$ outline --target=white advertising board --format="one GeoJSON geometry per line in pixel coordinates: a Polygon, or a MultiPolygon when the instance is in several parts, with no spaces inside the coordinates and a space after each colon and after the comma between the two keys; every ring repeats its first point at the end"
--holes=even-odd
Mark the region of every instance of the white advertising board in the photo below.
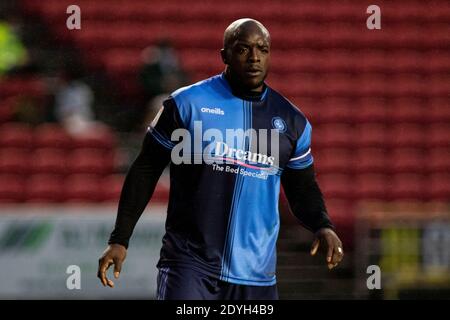
{"type": "MultiPolygon", "coordinates": [[[[99,258],[106,247],[107,240],[115,222],[115,207],[95,206],[73,207],[0,207],[0,299],[153,299],[156,294],[157,263],[161,246],[161,240],[164,233],[165,207],[152,207],[143,214],[136,227],[131,239],[127,257],[119,280],[113,279],[116,288],[103,287],[96,276],[99,258]],[[75,272],[68,266],[79,266],[79,289],[73,287],[75,272]],[[68,288],[67,282],[72,283],[72,289],[68,288]]],[[[112,270],[107,274],[113,278],[112,270]]]]}

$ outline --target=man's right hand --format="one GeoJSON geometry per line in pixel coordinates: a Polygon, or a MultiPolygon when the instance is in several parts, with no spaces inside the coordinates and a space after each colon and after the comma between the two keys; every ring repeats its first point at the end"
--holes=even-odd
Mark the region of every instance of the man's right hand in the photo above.
{"type": "Polygon", "coordinates": [[[107,247],[102,256],[99,260],[99,264],[97,276],[105,287],[107,285],[112,288],[114,287],[114,282],[106,277],[106,273],[110,266],[114,264],[114,276],[117,280],[121,271],[122,265],[126,257],[127,249],[123,245],[117,244],[112,244],[107,247]]]}

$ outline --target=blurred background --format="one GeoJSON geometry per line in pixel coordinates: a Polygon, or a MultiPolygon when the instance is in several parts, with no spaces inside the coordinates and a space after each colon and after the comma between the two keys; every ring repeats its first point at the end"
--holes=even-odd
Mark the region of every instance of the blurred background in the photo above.
{"type": "Polygon", "coordinates": [[[328,272],[323,256],[313,258],[308,255],[313,235],[296,224],[283,196],[280,202],[282,224],[278,246],[278,283],[281,299],[450,299],[450,4],[447,0],[417,1],[289,1],[135,0],[76,0],[1,0],[0,5],[0,269],[0,299],[63,299],[154,298],[156,288],[156,267],[163,231],[168,192],[168,171],[163,174],[154,195],[133,236],[125,268],[114,290],[104,289],[96,278],[97,261],[103,250],[114,223],[118,198],[126,170],[138,152],[145,130],[162,100],[174,89],[221,72],[224,67],[219,56],[224,28],[240,17],[258,18],[272,34],[272,66],[268,83],[300,107],[313,125],[313,149],[318,177],[331,216],[344,243],[345,260],[336,270],[328,272]],[[368,30],[366,9],[371,3],[381,7],[381,30],[368,30]],[[66,25],[68,5],[77,4],[81,10],[81,30],[69,30],[66,25]],[[68,265],[78,265],[81,270],[81,290],[69,290],[66,285],[68,265]],[[381,268],[381,289],[369,290],[367,286],[367,267],[375,264],[381,268]]]}

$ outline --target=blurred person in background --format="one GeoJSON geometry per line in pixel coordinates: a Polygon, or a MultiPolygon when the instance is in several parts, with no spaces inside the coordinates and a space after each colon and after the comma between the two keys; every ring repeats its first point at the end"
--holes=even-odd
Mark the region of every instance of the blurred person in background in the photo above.
{"type": "Polygon", "coordinates": [[[19,35],[17,31],[17,27],[12,23],[13,19],[11,18],[6,20],[0,17],[0,76],[5,74],[16,68],[22,67],[26,65],[28,61],[28,55],[27,51],[25,47],[22,43],[19,35]]]}
{"type": "Polygon", "coordinates": [[[142,67],[139,74],[140,82],[144,90],[146,97],[146,101],[149,101],[156,96],[169,93],[186,84],[187,82],[186,75],[181,66],[175,50],[169,40],[164,39],[159,41],[156,45],[145,48],[142,53],[143,66],[142,67]]]}
{"type": "Polygon", "coordinates": [[[94,96],[93,90],[82,80],[78,67],[74,66],[66,66],[61,72],[58,81],[55,97],[55,117],[65,128],[70,134],[77,135],[82,134],[90,129],[95,123],[95,116],[93,108],[94,96]]]}
{"type": "MultiPolygon", "coordinates": [[[[108,246],[99,261],[98,276],[103,285],[113,287],[115,283],[106,276],[107,269],[114,265],[114,276],[118,278],[127,253],[128,244],[136,224],[151,197],[162,171],[170,161],[171,186],[166,227],[159,263],[157,299],[181,300],[202,299],[212,300],[221,299],[279,299],[276,283],[276,244],[279,227],[278,201],[281,182],[293,212],[300,222],[315,235],[310,254],[315,255],[320,247],[326,249],[326,263],[329,269],[336,267],[343,258],[342,244],[328,215],[322,194],[316,180],[311,149],[311,125],[303,114],[285,98],[265,83],[270,63],[270,34],[260,22],[252,19],[241,19],[232,23],[225,31],[221,56],[226,67],[224,73],[173,92],[163,105],[149,127],[140,153],[129,170],[122,190],[115,227],[108,242],[108,246]],[[226,169],[215,163],[200,162],[175,164],[172,151],[176,144],[170,138],[176,129],[189,129],[191,137],[195,121],[201,121],[203,126],[223,132],[229,129],[265,131],[273,130],[279,133],[279,143],[274,145],[265,138],[257,137],[267,144],[264,152],[244,139],[241,143],[229,142],[235,154],[228,155],[226,169]]],[[[212,158],[223,160],[216,146],[212,158]]],[[[224,145],[215,140],[215,144],[224,145]]]]}

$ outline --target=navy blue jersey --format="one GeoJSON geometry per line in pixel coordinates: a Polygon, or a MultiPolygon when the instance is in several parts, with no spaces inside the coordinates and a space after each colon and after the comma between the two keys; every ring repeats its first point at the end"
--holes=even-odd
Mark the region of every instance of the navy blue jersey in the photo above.
{"type": "Polygon", "coordinates": [[[163,108],[147,130],[161,145],[172,151],[172,161],[170,167],[170,177],[171,183],[165,234],[158,267],[182,266],[186,265],[230,283],[261,286],[268,286],[276,283],[276,242],[280,225],[278,207],[281,174],[285,168],[302,169],[314,163],[310,148],[311,140],[311,125],[302,113],[290,102],[279,93],[267,86],[259,99],[243,99],[234,95],[226,79],[221,74],[176,91],[163,103],[163,108]],[[178,129],[187,130],[191,135],[191,141],[184,141],[186,149],[178,150],[178,129]],[[246,135],[225,139],[229,132],[246,132],[253,129],[256,135],[246,135]],[[273,131],[278,133],[279,147],[274,148],[269,141],[273,131]],[[173,153],[182,155],[184,161],[174,161],[173,153]],[[223,141],[216,137],[223,136],[223,141]]]}

